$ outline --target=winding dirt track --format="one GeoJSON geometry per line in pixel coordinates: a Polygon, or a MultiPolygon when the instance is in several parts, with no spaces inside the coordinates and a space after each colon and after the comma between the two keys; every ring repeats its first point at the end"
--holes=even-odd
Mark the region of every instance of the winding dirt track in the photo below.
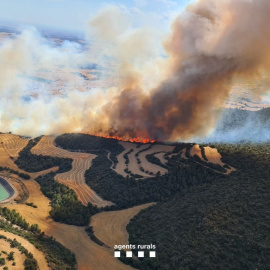
{"type": "Polygon", "coordinates": [[[31,252],[36,260],[37,260],[39,268],[43,270],[48,270],[50,269],[47,264],[47,262],[43,253],[37,249],[29,242],[23,238],[14,234],[0,230],[0,235],[3,235],[7,237],[8,238],[12,239],[16,238],[18,242],[20,242],[24,248],[25,247],[29,252],[31,252]]]}
{"type": "Polygon", "coordinates": [[[79,200],[86,206],[89,202],[99,207],[103,207],[107,205],[111,205],[114,203],[104,200],[95,193],[85,182],[84,174],[87,169],[90,168],[93,159],[97,156],[93,154],[74,152],[70,152],[55,146],[54,142],[55,138],[54,136],[43,136],[37,145],[31,149],[31,153],[38,155],[44,155],[56,157],[69,158],[73,159],[72,165],[72,169],[68,172],[57,174],[55,178],[58,182],[62,183],[74,190],[77,195],[79,200]]]}
{"type": "Polygon", "coordinates": [[[114,249],[114,245],[127,245],[129,241],[129,236],[126,227],[132,218],[136,215],[142,210],[148,208],[156,203],[149,203],[142,205],[133,207],[128,209],[117,211],[103,212],[93,216],[91,219],[90,225],[93,226],[94,233],[96,237],[108,246],[114,249]]]}

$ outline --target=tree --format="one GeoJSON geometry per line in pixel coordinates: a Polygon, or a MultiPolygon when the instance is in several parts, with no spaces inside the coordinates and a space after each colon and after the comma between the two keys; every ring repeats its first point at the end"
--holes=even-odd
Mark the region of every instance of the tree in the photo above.
{"type": "Polygon", "coordinates": [[[14,252],[10,252],[7,257],[7,258],[9,261],[14,260],[14,252]]]}
{"type": "Polygon", "coordinates": [[[4,264],[6,263],[4,258],[0,258],[0,266],[6,265],[4,264]]]}

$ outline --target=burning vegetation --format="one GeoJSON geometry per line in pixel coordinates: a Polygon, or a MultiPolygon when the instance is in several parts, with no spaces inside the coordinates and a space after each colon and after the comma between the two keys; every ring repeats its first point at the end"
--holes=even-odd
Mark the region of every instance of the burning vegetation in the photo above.
{"type": "Polygon", "coordinates": [[[86,133],[83,132],[82,134],[86,134],[97,137],[112,139],[115,139],[121,141],[135,143],[141,143],[143,144],[154,143],[158,141],[150,138],[136,137],[132,138],[128,137],[122,137],[115,135],[101,135],[86,133]]]}

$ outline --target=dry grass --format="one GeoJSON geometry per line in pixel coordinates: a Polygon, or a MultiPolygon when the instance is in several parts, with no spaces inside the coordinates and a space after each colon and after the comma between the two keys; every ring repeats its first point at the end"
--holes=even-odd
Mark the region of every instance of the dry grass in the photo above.
{"type": "Polygon", "coordinates": [[[118,155],[117,156],[117,161],[118,161],[116,165],[115,172],[116,172],[124,177],[126,177],[128,175],[124,170],[126,169],[125,158],[124,160],[124,155],[132,149],[135,150],[137,145],[133,143],[119,141],[121,142],[118,143],[124,147],[124,151],[118,155]]]}
{"type": "MultiPolygon", "coordinates": [[[[149,147],[149,144],[143,144],[145,145],[141,145],[139,148],[135,148],[133,152],[131,152],[128,156],[129,161],[128,168],[133,174],[137,174],[142,176],[146,178],[149,177],[151,177],[151,175],[141,171],[140,168],[140,167],[144,165],[142,161],[141,164],[138,164],[136,156],[137,153],[149,147]]],[[[139,157],[141,154],[140,152],[139,157]]],[[[142,153],[144,153],[143,151],[142,153]]]]}
{"type": "Polygon", "coordinates": [[[41,193],[39,185],[35,181],[31,180],[29,181],[24,181],[26,186],[29,191],[29,200],[39,207],[38,208],[34,208],[24,205],[17,205],[13,204],[6,206],[11,209],[14,209],[18,212],[31,224],[39,224],[40,229],[48,235],[52,235],[57,240],[73,252],[74,252],[78,261],[78,270],[105,270],[109,269],[116,270],[128,270],[133,268],[125,265],[115,258],[113,256],[113,252],[104,247],[102,247],[93,242],[86,233],[83,227],[78,227],[54,222],[49,216],[49,212],[51,209],[49,200],[41,193]]]}
{"type": "MultiPolygon", "coordinates": [[[[105,270],[109,269],[116,270],[131,270],[133,268],[122,263],[117,259],[113,257],[113,252],[104,247],[99,246],[90,239],[83,227],[78,227],[54,222],[50,217],[49,213],[51,209],[49,199],[43,195],[38,184],[33,179],[39,175],[43,174],[52,170],[52,169],[36,173],[29,173],[31,176],[31,180],[24,181],[24,183],[29,192],[29,197],[28,201],[36,205],[39,208],[33,208],[23,204],[13,204],[7,203],[6,206],[10,209],[14,209],[24,218],[31,224],[38,224],[41,230],[45,232],[47,235],[51,235],[58,241],[75,253],[78,263],[78,270],[105,270]]],[[[22,170],[18,169],[4,149],[0,147],[0,165],[10,167],[10,168],[26,173],[22,170]]],[[[41,265],[40,269],[47,269],[45,261],[41,265]]],[[[27,246],[26,240],[22,239],[21,243],[26,246],[27,246]]],[[[33,251],[36,260],[40,261],[41,257],[37,257],[33,251]]],[[[19,240],[19,237],[15,237],[19,240]]]]}
{"type": "Polygon", "coordinates": [[[90,168],[93,159],[96,158],[96,155],[86,153],[72,152],[59,148],[55,146],[54,141],[55,137],[51,136],[44,136],[39,142],[36,146],[31,149],[31,153],[38,155],[46,155],[56,157],[69,158],[73,159],[72,165],[72,169],[68,172],[62,173],[56,175],[55,180],[66,185],[75,191],[77,195],[79,200],[86,206],[89,202],[99,207],[103,207],[107,205],[112,205],[112,202],[105,201],[100,197],[87,185],[86,186],[84,175],[86,170],[90,168]]]}
{"type": "Polygon", "coordinates": [[[27,139],[24,139],[17,135],[9,134],[0,134],[0,138],[1,148],[3,148],[7,155],[13,157],[13,158],[17,158],[20,151],[27,145],[28,141],[27,139]]]}
{"type": "Polygon", "coordinates": [[[161,152],[154,155],[154,156],[160,160],[160,162],[164,165],[166,165],[167,161],[164,156],[165,154],[165,152],[161,152]]]}
{"type": "Polygon", "coordinates": [[[199,156],[200,159],[203,160],[204,160],[201,153],[201,149],[199,145],[197,144],[193,146],[192,147],[190,151],[190,156],[192,156],[192,157],[196,155],[199,156]]]}
{"type": "Polygon", "coordinates": [[[206,158],[207,156],[208,161],[212,163],[222,165],[220,166],[226,165],[221,161],[221,157],[222,158],[220,154],[216,148],[206,147],[204,147],[206,158]]]}
{"type": "Polygon", "coordinates": [[[23,170],[19,169],[12,159],[10,158],[11,156],[15,158],[15,160],[18,156],[18,153],[27,145],[28,141],[28,140],[22,138],[16,135],[8,134],[0,134],[0,166],[5,167],[18,171],[22,173],[26,173],[30,175],[31,179],[34,179],[39,176],[51,172],[49,171],[53,171],[57,170],[57,167],[35,173],[30,173],[26,172],[23,170]]]}
{"type": "MultiPolygon", "coordinates": [[[[222,157],[221,155],[216,148],[206,147],[204,147],[206,158],[207,156],[208,161],[215,164],[219,164],[219,165],[223,166],[226,164],[221,161],[222,157]]],[[[230,169],[226,168],[227,171],[226,174],[232,173],[230,172],[235,171],[235,168],[234,168],[230,166],[230,169]]]]}
{"type": "Polygon", "coordinates": [[[167,169],[151,163],[146,159],[146,155],[157,153],[156,157],[158,157],[164,165],[168,162],[164,157],[165,153],[172,152],[175,147],[173,146],[157,144],[152,146],[150,149],[146,150],[151,144],[145,144],[141,145],[137,148],[138,145],[136,143],[124,142],[118,142],[124,147],[124,151],[117,156],[117,162],[115,171],[124,177],[128,175],[124,170],[127,168],[132,174],[136,174],[141,176],[144,178],[154,177],[150,174],[145,171],[151,172],[155,174],[159,172],[163,174],[167,173],[167,169]],[[132,148],[132,152],[128,154],[128,161],[129,159],[128,167],[125,163],[124,155],[130,151],[132,148]],[[142,167],[145,172],[141,171],[140,167],[142,167]],[[140,152],[137,158],[135,155],[140,152]],[[140,160],[140,165],[137,160],[137,159],[140,160]]]}
{"type": "MultiPolygon", "coordinates": [[[[23,254],[21,254],[19,250],[15,248],[11,248],[10,245],[10,243],[2,239],[0,239],[0,252],[3,251],[8,252],[6,253],[14,252],[14,261],[8,261],[7,259],[7,255],[3,254],[0,255],[2,256],[0,257],[5,258],[6,264],[9,270],[19,270],[24,269],[24,262],[26,258],[27,257],[23,254]],[[14,266],[12,266],[12,264],[15,260],[16,265],[14,266]]],[[[0,236],[1,234],[3,235],[2,231],[0,229],[0,236]]]]}
{"type": "Polygon", "coordinates": [[[90,225],[93,226],[94,233],[96,237],[108,246],[114,249],[114,245],[124,245],[128,244],[128,240],[129,236],[126,227],[131,219],[143,209],[145,209],[154,204],[155,203],[150,203],[142,205],[133,207],[128,209],[117,211],[103,212],[93,216],[91,219],[90,225]]]}
{"type": "MultiPolygon", "coordinates": [[[[23,238],[19,236],[13,234],[9,232],[7,232],[0,230],[0,234],[1,234],[11,239],[12,239],[16,238],[18,242],[20,242],[24,248],[25,247],[29,252],[31,252],[36,260],[37,260],[39,268],[43,270],[49,270],[44,254],[33,246],[32,244],[23,238]]],[[[24,267],[20,268],[17,268],[18,270],[24,269],[24,267]]],[[[6,250],[1,247],[1,250],[6,250]]],[[[16,267],[17,267],[17,259],[16,261],[16,267]]],[[[10,250],[13,251],[15,251],[15,249],[10,250]]],[[[11,269],[13,268],[8,268],[11,269]]],[[[16,259],[16,256],[15,257],[16,259]]]]}
{"type": "MultiPolygon", "coordinates": [[[[167,173],[168,171],[168,170],[155,164],[150,163],[146,158],[146,155],[149,155],[155,153],[160,153],[163,155],[166,153],[171,152],[173,151],[175,147],[173,146],[157,144],[155,145],[153,145],[149,150],[141,152],[139,155],[139,158],[141,162],[141,166],[143,167],[145,171],[147,171],[151,172],[155,174],[159,172],[162,174],[162,175],[167,173]]],[[[166,160],[164,159],[165,160],[165,164],[166,164],[166,160]]]]}
{"type": "MultiPolygon", "coordinates": [[[[221,172],[212,168],[207,166],[207,162],[215,164],[217,164],[223,167],[226,171],[224,174],[228,174],[236,169],[230,166],[229,167],[231,168],[224,168],[225,162],[224,164],[221,160],[222,157],[216,148],[206,147],[204,147],[205,153],[206,156],[208,161],[205,160],[202,156],[202,152],[200,146],[197,144],[192,147],[190,151],[190,156],[192,157],[196,155],[203,161],[206,162],[204,166],[219,173],[221,173],[221,172]]],[[[181,158],[187,159],[186,152],[186,148],[184,148],[181,152],[181,158]]],[[[194,161],[200,164],[202,164],[196,161],[194,161]]]]}

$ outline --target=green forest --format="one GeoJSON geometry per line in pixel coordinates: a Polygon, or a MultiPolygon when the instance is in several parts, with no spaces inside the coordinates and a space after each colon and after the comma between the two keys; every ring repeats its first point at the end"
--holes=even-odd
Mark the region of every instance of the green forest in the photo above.
{"type": "Polygon", "coordinates": [[[270,263],[270,206],[269,202],[270,186],[270,174],[269,170],[270,152],[270,144],[245,144],[233,145],[225,144],[215,145],[223,157],[223,161],[235,167],[236,171],[225,177],[217,174],[213,182],[194,187],[189,185],[185,194],[178,194],[167,201],[145,210],[132,219],[127,228],[130,235],[129,243],[136,244],[154,243],[157,247],[157,259],[146,259],[139,261],[139,268],[144,270],[151,269],[183,269],[187,270],[204,269],[269,269],[270,263]]]}

